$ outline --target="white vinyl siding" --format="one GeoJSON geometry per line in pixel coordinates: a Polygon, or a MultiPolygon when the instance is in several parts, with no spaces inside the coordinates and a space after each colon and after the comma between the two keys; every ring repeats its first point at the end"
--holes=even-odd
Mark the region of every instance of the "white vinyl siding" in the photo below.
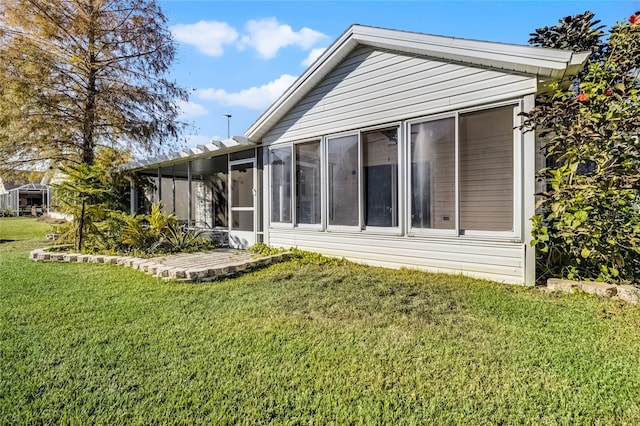
{"type": "Polygon", "coordinates": [[[524,283],[524,258],[525,244],[508,242],[471,240],[456,238],[426,238],[419,237],[403,238],[392,235],[358,233],[318,232],[296,229],[286,229],[278,228],[270,230],[269,245],[286,248],[294,246],[302,250],[317,252],[330,256],[346,258],[353,261],[393,268],[407,267],[436,272],[463,273],[470,276],[495,280],[507,283],[524,283]]]}
{"type": "Polygon", "coordinates": [[[427,114],[509,99],[534,92],[536,88],[535,77],[506,73],[384,51],[378,51],[369,47],[362,47],[355,50],[300,102],[285,115],[262,139],[265,144],[289,142],[315,136],[392,122],[427,114]]]}

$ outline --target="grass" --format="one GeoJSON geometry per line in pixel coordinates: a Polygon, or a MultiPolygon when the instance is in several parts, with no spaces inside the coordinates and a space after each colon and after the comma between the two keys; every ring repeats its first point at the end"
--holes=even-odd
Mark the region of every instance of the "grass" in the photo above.
{"type": "Polygon", "coordinates": [[[0,244],[0,424],[53,423],[360,424],[640,424],[640,333],[640,308],[584,295],[551,295],[535,290],[452,276],[390,270],[316,259],[290,261],[226,281],[195,285],[162,282],[137,271],[111,265],[34,263],[28,260],[28,250],[42,246],[47,226],[28,219],[0,219],[0,240],[16,240],[0,244]]]}

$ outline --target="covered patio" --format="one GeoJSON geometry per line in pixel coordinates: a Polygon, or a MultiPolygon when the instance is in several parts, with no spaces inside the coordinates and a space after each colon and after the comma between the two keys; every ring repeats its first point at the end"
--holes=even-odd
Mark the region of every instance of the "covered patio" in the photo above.
{"type": "Polygon", "coordinates": [[[148,213],[151,204],[162,203],[165,212],[176,214],[180,223],[192,229],[202,230],[219,243],[236,248],[246,248],[262,240],[261,200],[257,193],[262,181],[262,149],[244,138],[236,136],[222,141],[215,140],[206,145],[201,145],[177,152],[127,164],[124,168],[148,179],[151,185],[148,190],[132,187],[131,208],[132,213],[148,213]]]}
{"type": "Polygon", "coordinates": [[[8,190],[0,195],[0,210],[11,210],[15,216],[38,216],[49,211],[51,200],[51,189],[48,185],[32,183],[28,183],[8,190]]]}

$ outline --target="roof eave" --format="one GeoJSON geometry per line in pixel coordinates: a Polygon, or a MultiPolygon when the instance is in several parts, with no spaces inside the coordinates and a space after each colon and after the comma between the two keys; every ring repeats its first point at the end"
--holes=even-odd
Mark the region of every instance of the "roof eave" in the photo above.
{"type": "Polygon", "coordinates": [[[285,115],[287,111],[301,99],[345,57],[360,44],[388,50],[392,50],[484,67],[532,75],[542,78],[561,79],[579,72],[589,56],[588,52],[573,52],[560,50],[456,38],[353,25],[344,33],[252,124],[245,134],[248,139],[257,142],[285,115]]]}
{"type": "Polygon", "coordinates": [[[266,125],[269,127],[274,124],[280,118],[281,110],[287,107],[291,102],[299,101],[307,92],[298,90],[303,86],[312,86],[327,75],[333,67],[339,63],[342,59],[359,44],[352,38],[354,26],[351,26],[328,48],[307,69],[279,98],[264,111],[245,133],[245,136],[251,141],[258,142],[262,136],[258,131],[266,125]]]}

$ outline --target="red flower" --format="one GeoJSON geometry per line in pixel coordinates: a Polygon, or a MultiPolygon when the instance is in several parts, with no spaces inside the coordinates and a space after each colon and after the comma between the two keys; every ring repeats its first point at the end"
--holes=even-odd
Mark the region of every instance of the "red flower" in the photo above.
{"type": "Polygon", "coordinates": [[[629,23],[632,24],[632,25],[640,22],[640,18],[636,15],[638,14],[634,14],[629,17],[629,23]]]}
{"type": "Polygon", "coordinates": [[[577,101],[583,102],[588,100],[588,95],[584,94],[586,93],[580,93],[576,98],[577,101]]]}
{"type": "Polygon", "coordinates": [[[607,96],[611,96],[613,92],[611,92],[613,91],[609,88],[605,90],[604,95],[607,96]]]}

